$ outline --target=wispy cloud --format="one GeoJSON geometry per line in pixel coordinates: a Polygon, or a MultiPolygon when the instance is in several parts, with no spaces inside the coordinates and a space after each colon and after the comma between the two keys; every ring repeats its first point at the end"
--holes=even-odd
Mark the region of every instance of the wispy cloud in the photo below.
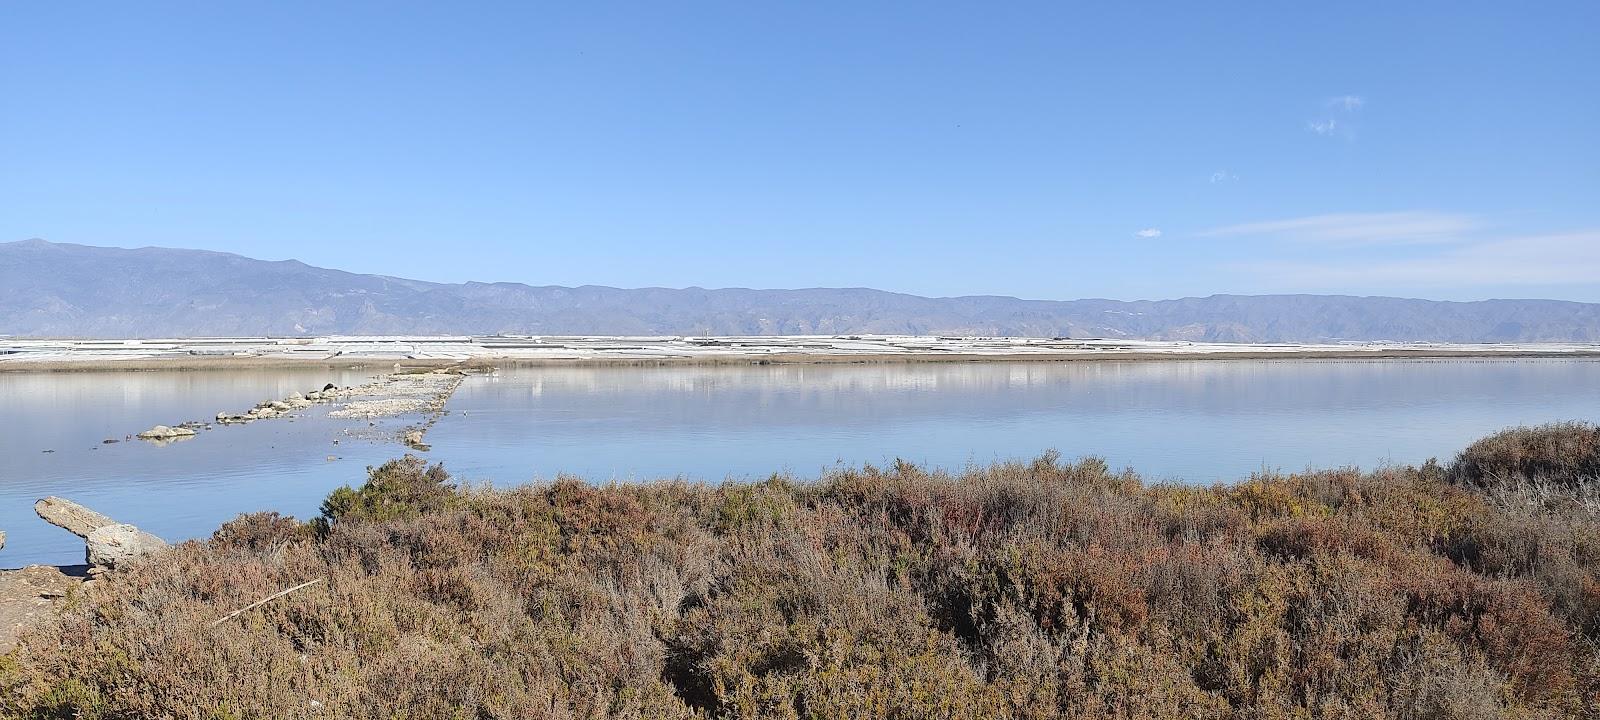
{"type": "Polygon", "coordinates": [[[1466,213],[1417,210],[1400,212],[1336,213],[1232,224],[1194,234],[1209,239],[1209,253],[1220,261],[1212,269],[1237,274],[1266,291],[1368,293],[1414,296],[1425,291],[1443,290],[1453,295],[1503,296],[1504,292],[1525,296],[1547,294],[1583,287],[1590,293],[1600,289],[1600,228],[1591,227],[1557,232],[1506,231],[1501,223],[1466,213]]]}
{"type": "Polygon", "coordinates": [[[1385,244],[1449,243],[1464,240],[1468,234],[1480,227],[1479,219],[1468,215],[1432,212],[1413,211],[1408,212],[1328,214],[1279,220],[1231,225],[1205,231],[1200,235],[1217,237],[1238,236],[1264,237],[1292,241],[1362,245],[1385,244]]]}
{"type": "MultiPolygon", "coordinates": [[[[1317,135],[1328,136],[1338,135],[1348,138],[1352,137],[1353,128],[1349,122],[1341,122],[1336,116],[1311,120],[1307,124],[1307,129],[1317,135]]],[[[1323,105],[1334,115],[1342,114],[1348,118],[1356,113],[1367,103],[1361,95],[1347,94],[1327,99],[1323,105]]]]}
{"type": "Polygon", "coordinates": [[[1594,284],[1600,276],[1600,229],[1559,234],[1502,238],[1445,247],[1427,255],[1390,258],[1346,257],[1324,262],[1256,261],[1238,264],[1234,267],[1259,276],[1270,277],[1276,283],[1302,291],[1349,290],[1363,288],[1428,287],[1468,288],[1473,287],[1531,287],[1594,284]]]}
{"type": "Polygon", "coordinates": [[[1365,104],[1365,100],[1361,96],[1353,95],[1342,95],[1328,100],[1326,104],[1331,108],[1340,109],[1347,112],[1352,112],[1359,109],[1365,104]]]}
{"type": "Polygon", "coordinates": [[[1158,228],[1151,227],[1140,230],[1134,233],[1135,236],[1140,238],[1151,239],[1162,237],[1162,231],[1158,228]]]}
{"type": "Polygon", "coordinates": [[[1235,182],[1239,180],[1239,176],[1226,170],[1220,170],[1211,174],[1209,181],[1211,184],[1215,184],[1227,182],[1235,182]]]}

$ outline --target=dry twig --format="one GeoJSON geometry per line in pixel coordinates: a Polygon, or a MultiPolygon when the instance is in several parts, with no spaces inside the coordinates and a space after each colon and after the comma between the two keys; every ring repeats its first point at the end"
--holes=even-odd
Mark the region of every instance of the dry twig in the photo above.
{"type": "Polygon", "coordinates": [[[280,597],[321,582],[324,578],[318,578],[278,592],[232,612],[225,616],[214,621],[211,625],[216,626],[236,617],[243,613],[280,597]]]}

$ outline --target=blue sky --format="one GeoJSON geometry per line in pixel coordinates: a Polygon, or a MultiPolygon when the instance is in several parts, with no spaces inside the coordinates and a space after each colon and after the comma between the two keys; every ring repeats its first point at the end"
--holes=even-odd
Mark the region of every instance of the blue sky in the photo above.
{"type": "Polygon", "coordinates": [[[752,287],[866,286],[929,295],[1002,294],[1041,298],[1163,298],[1216,293],[1331,292],[1440,298],[1549,297],[1600,302],[1600,3],[1174,3],[1168,4],[954,3],[269,3],[13,3],[0,10],[0,240],[42,239],[100,245],[193,247],[432,280],[498,280],[569,285],[752,287]]]}

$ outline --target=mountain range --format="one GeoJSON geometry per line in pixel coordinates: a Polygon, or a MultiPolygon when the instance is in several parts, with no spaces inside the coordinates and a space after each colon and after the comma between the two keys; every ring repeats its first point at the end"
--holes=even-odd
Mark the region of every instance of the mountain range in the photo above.
{"type": "Polygon", "coordinates": [[[54,243],[36,239],[0,244],[0,336],[97,338],[360,334],[722,335],[819,334],[896,334],[1150,339],[1237,342],[1299,342],[1353,340],[1485,342],[1600,341],[1600,304],[1547,300],[1490,300],[1471,302],[1324,295],[1214,296],[1164,300],[1121,301],[1098,299],[1051,301],[998,296],[926,297],[862,288],[817,288],[789,290],[532,286],[514,283],[439,283],[319,268],[296,261],[264,261],[221,252],[151,247],[132,249],[54,243]]]}

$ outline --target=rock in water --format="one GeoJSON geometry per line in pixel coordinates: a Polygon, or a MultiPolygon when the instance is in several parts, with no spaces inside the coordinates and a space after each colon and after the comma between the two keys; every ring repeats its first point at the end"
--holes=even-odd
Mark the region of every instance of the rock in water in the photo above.
{"type": "Polygon", "coordinates": [[[197,435],[194,430],[186,427],[170,427],[163,425],[157,425],[148,430],[140,433],[136,437],[146,440],[167,440],[197,435]]]}
{"type": "Polygon", "coordinates": [[[139,439],[162,439],[167,438],[172,431],[172,429],[164,425],[156,425],[150,429],[136,434],[139,439]]]}
{"type": "Polygon", "coordinates": [[[111,524],[93,530],[86,538],[86,561],[93,566],[114,569],[125,566],[131,561],[168,548],[167,543],[158,537],[129,524],[111,524]]]}
{"type": "Polygon", "coordinates": [[[5,532],[0,531],[0,549],[4,548],[6,536],[5,532]]]}
{"type": "Polygon", "coordinates": [[[35,510],[39,517],[52,524],[85,538],[93,531],[101,527],[118,524],[113,519],[74,502],[51,495],[36,502],[35,510]]]}

